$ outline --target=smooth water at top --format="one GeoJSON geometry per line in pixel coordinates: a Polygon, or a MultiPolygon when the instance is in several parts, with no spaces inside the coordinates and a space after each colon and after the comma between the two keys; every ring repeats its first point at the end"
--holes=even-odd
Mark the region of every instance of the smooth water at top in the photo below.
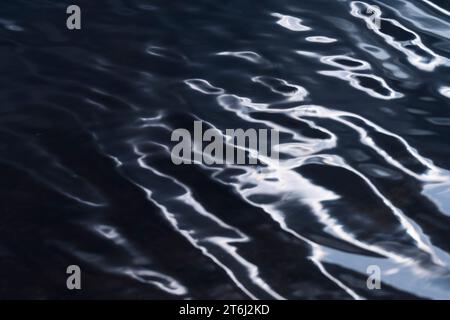
{"type": "Polygon", "coordinates": [[[82,11],[82,31],[69,31],[66,27],[66,9],[73,1],[13,0],[0,3],[0,298],[108,298],[351,299],[401,298],[450,299],[450,2],[446,0],[406,0],[358,1],[336,0],[181,1],[119,0],[76,1],[82,11]],[[191,130],[195,119],[223,132],[228,128],[262,128],[279,130],[281,160],[263,165],[173,165],[170,158],[172,129],[183,128],[191,130]],[[66,266],[79,265],[82,271],[83,291],[66,290],[66,266]],[[368,266],[377,266],[381,271],[382,289],[370,291],[366,284],[368,266]],[[373,28],[373,19],[366,13],[374,6],[381,28],[373,28]]]}

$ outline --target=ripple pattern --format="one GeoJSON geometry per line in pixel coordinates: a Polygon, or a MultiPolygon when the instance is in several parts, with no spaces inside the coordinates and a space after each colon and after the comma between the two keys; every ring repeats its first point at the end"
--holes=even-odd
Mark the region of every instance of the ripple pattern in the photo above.
{"type": "Polygon", "coordinates": [[[0,252],[1,298],[71,298],[70,293],[60,286],[66,265],[81,265],[85,284],[79,298],[170,299],[450,299],[450,150],[447,143],[450,136],[450,14],[443,1],[427,0],[324,1],[258,1],[258,5],[240,1],[214,2],[202,0],[181,4],[158,1],[78,1],[87,14],[80,33],[68,33],[60,25],[60,13],[69,1],[17,1],[1,4],[0,22],[1,64],[0,168],[4,181],[1,185],[0,252]],[[226,129],[274,129],[280,134],[278,162],[245,149],[250,156],[259,158],[258,165],[211,164],[174,165],[171,161],[171,132],[180,127],[192,132],[194,121],[200,121],[227,140],[226,129]],[[371,290],[366,286],[367,268],[374,264],[382,270],[382,290],[371,290]],[[374,27],[374,17],[380,21],[380,28],[374,27]]]}

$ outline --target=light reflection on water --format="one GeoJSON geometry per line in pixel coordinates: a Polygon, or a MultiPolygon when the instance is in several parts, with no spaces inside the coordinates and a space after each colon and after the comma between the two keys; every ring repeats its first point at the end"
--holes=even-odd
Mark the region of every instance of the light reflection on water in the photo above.
{"type": "Polygon", "coordinates": [[[450,202],[449,147],[450,127],[449,14],[439,1],[427,1],[259,1],[257,6],[237,1],[214,3],[202,0],[181,4],[137,1],[78,1],[86,14],[83,30],[74,35],[58,29],[58,14],[65,1],[40,5],[30,1],[3,4],[0,16],[2,65],[0,164],[5,183],[0,254],[7,257],[0,271],[9,297],[44,298],[67,297],[68,293],[58,286],[57,271],[73,263],[85,270],[87,284],[79,296],[85,298],[375,299],[380,298],[450,299],[450,202]],[[191,130],[196,119],[223,133],[227,128],[266,128],[280,132],[280,162],[263,157],[261,165],[175,165],[170,162],[171,131],[179,127],[191,130]],[[367,267],[374,264],[382,268],[382,290],[370,290],[366,287],[367,267]],[[380,29],[370,27],[373,20],[364,13],[375,4],[379,9],[380,29]],[[33,264],[37,273],[23,280],[22,269],[33,264]]]}

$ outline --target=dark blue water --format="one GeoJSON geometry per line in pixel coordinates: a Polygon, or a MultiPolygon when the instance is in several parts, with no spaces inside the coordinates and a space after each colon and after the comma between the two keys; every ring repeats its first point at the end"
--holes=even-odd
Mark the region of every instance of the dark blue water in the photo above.
{"type": "Polygon", "coordinates": [[[49,299],[53,298],[120,299],[352,299],[405,298],[450,299],[450,2],[446,0],[385,0],[364,2],[341,0],[177,1],[123,0],[2,0],[0,9],[0,298],[49,299]],[[170,159],[171,131],[177,128],[190,128],[197,119],[223,132],[228,128],[265,128],[280,131],[281,162],[262,165],[174,165],[170,159]],[[82,7],[82,30],[70,32],[66,27],[66,7],[72,3],[82,7]],[[77,264],[82,269],[82,290],[72,292],[66,288],[66,267],[77,264]],[[366,284],[368,266],[377,266],[381,272],[381,290],[370,290],[366,284]],[[372,28],[365,11],[374,4],[380,8],[380,28],[372,28]]]}

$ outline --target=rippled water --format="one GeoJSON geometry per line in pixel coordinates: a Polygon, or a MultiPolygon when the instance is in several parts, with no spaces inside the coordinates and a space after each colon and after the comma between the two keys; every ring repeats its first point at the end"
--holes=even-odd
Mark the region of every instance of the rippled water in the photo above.
{"type": "Polygon", "coordinates": [[[404,0],[360,1],[332,0],[186,1],[116,0],[76,1],[82,10],[82,31],[70,31],[65,28],[67,6],[74,1],[17,0],[0,3],[1,74],[0,79],[0,172],[1,176],[0,245],[0,298],[233,298],[296,299],[450,298],[450,4],[448,0],[404,0]],[[222,131],[228,128],[266,128],[280,131],[281,161],[262,165],[173,165],[170,159],[171,133],[175,128],[190,128],[196,119],[222,131]],[[78,264],[82,271],[82,291],[66,290],[66,266],[78,264]],[[366,269],[372,264],[382,268],[382,290],[368,290],[366,269]],[[380,29],[372,28],[366,10],[374,5],[379,6],[380,29]]]}

